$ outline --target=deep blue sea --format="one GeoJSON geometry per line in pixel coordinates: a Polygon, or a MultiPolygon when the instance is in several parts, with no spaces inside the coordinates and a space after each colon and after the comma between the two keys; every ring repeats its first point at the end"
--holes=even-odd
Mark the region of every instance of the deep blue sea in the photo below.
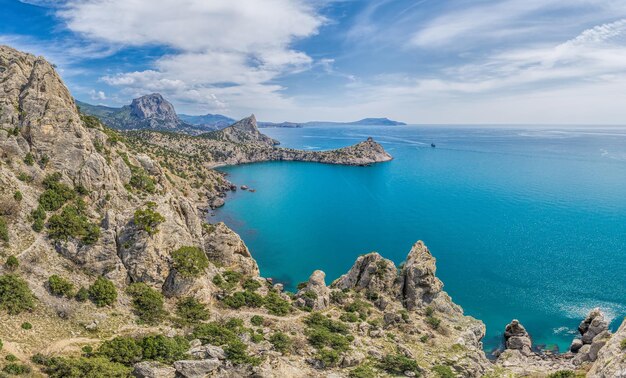
{"type": "Polygon", "coordinates": [[[224,168],[232,182],[256,189],[255,193],[238,190],[211,221],[223,220],[244,238],[264,275],[286,283],[289,288],[306,279],[315,268],[327,273],[327,284],[347,271],[359,255],[375,250],[400,265],[416,240],[423,240],[437,259],[438,274],[454,301],[462,306],[467,314],[482,320],[487,325],[486,351],[499,346],[505,325],[516,317],[527,327],[535,344],[558,345],[562,352],[568,347],[581,320],[592,307],[600,306],[612,319],[614,328],[626,314],[626,128],[569,127],[385,126],[325,127],[294,129],[265,129],[261,130],[288,147],[317,150],[347,146],[371,136],[384,145],[395,160],[369,167],[351,167],[292,162],[262,163],[224,168]]]}

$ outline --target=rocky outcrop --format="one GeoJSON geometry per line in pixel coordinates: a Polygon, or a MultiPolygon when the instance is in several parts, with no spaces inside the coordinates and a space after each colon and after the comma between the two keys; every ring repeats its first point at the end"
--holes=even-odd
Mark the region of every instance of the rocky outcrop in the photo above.
{"type": "Polygon", "coordinates": [[[530,336],[522,324],[517,320],[515,319],[505,327],[504,337],[505,339],[505,345],[506,349],[513,350],[519,350],[522,354],[527,355],[531,354],[532,343],[530,337],[530,336]]]}
{"type": "Polygon", "coordinates": [[[172,104],[166,100],[158,93],[154,93],[152,94],[143,96],[132,100],[130,107],[131,115],[141,120],[145,120],[149,123],[159,124],[168,127],[175,128],[180,122],[172,104]]]}
{"type": "Polygon", "coordinates": [[[401,295],[406,308],[410,310],[418,309],[430,306],[443,313],[450,314],[457,313],[462,314],[462,309],[451,301],[450,297],[443,290],[443,284],[435,275],[436,270],[435,259],[422,241],[418,241],[413,246],[401,271],[401,295]]]}
{"type": "Polygon", "coordinates": [[[178,375],[185,378],[202,378],[206,377],[210,373],[216,370],[220,367],[222,363],[217,359],[205,359],[203,360],[185,360],[177,361],[173,364],[177,374],[178,375]]]}
{"type": "Polygon", "coordinates": [[[573,361],[576,365],[580,365],[585,362],[592,362],[597,360],[599,350],[605,346],[611,336],[608,328],[610,323],[606,320],[604,313],[598,308],[594,308],[588,315],[579,325],[578,330],[581,334],[581,338],[579,343],[574,342],[571,349],[575,354],[573,361]]]}
{"type": "Polygon", "coordinates": [[[204,250],[208,258],[217,265],[227,267],[240,272],[246,275],[255,276],[259,276],[259,268],[240,236],[227,227],[225,224],[220,222],[206,227],[203,234],[204,250]]]}
{"type": "Polygon", "coordinates": [[[330,303],[330,290],[325,283],[325,273],[320,270],[316,270],[311,275],[305,287],[299,290],[295,296],[296,300],[295,304],[300,307],[311,309],[315,311],[320,311],[326,309],[330,303]]]}
{"type": "Polygon", "coordinates": [[[391,260],[385,259],[378,253],[374,252],[358,257],[356,261],[347,274],[343,275],[332,283],[332,288],[345,289],[352,289],[369,291],[379,293],[387,293],[394,297],[396,296],[397,288],[397,271],[394,264],[391,260]]]}
{"type": "Polygon", "coordinates": [[[135,364],[133,367],[133,376],[137,378],[174,378],[176,374],[176,370],[172,367],[155,361],[145,361],[135,364]]]}
{"type": "MultiPolygon", "coordinates": [[[[626,334],[626,321],[623,321],[621,325],[614,335],[605,341],[605,345],[597,351],[596,359],[587,375],[588,378],[626,378],[626,360],[625,356],[626,334]]],[[[602,334],[601,332],[596,337],[602,334]]]]}
{"type": "Polygon", "coordinates": [[[263,145],[271,146],[278,145],[279,142],[263,134],[258,130],[256,118],[254,114],[237,122],[223,129],[201,135],[202,137],[219,141],[237,144],[250,144],[257,143],[263,145]]]}

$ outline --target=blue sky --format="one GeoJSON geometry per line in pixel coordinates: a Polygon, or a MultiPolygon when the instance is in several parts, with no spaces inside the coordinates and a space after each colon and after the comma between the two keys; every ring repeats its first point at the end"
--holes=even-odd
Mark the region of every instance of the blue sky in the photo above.
{"type": "Polygon", "coordinates": [[[74,96],[81,101],[116,106],[128,104],[132,98],[155,91],[164,94],[180,112],[192,114],[219,113],[236,118],[255,113],[259,119],[276,121],[343,120],[384,116],[413,123],[501,123],[626,124],[626,1],[610,0],[370,0],[68,0],[0,0],[0,43],[43,56],[55,63],[74,96]]]}

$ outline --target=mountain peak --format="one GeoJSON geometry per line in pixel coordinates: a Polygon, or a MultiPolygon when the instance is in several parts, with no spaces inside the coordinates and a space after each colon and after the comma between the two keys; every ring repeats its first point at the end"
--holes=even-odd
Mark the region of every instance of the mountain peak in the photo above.
{"type": "Polygon", "coordinates": [[[130,106],[132,115],[142,119],[147,119],[154,118],[162,120],[174,121],[178,121],[178,117],[172,104],[157,93],[153,93],[135,99],[134,98],[130,106]]]}

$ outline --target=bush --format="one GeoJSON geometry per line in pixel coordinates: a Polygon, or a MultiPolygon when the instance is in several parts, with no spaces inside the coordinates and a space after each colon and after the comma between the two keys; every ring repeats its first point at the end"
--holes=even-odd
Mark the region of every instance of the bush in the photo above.
{"type": "Polygon", "coordinates": [[[49,359],[45,360],[45,365],[44,372],[51,378],[81,378],[88,377],[127,378],[131,376],[131,369],[121,364],[109,361],[105,358],[101,357],[85,358],[87,357],[73,358],[54,357],[49,359]]]}
{"type": "Polygon", "coordinates": [[[546,378],[574,378],[576,377],[576,373],[574,371],[568,370],[561,370],[554,373],[548,375],[546,378]]]}
{"type": "Polygon", "coordinates": [[[16,201],[21,202],[23,198],[22,192],[18,190],[14,192],[14,196],[13,197],[16,201]]]}
{"type": "Polygon", "coordinates": [[[426,322],[431,328],[436,329],[438,329],[441,323],[441,321],[440,319],[433,316],[429,316],[426,318],[426,322]]]}
{"type": "Polygon", "coordinates": [[[349,372],[348,377],[351,378],[375,378],[376,374],[372,368],[368,365],[360,365],[355,368],[349,372]]]}
{"type": "Polygon", "coordinates": [[[51,238],[58,241],[63,241],[67,242],[70,238],[80,239],[84,244],[89,245],[94,244],[100,238],[100,229],[98,225],[92,223],[88,220],[80,206],[69,205],[64,207],[61,213],[51,216],[48,223],[48,233],[51,238]]]}
{"type": "Polygon", "coordinates": [[[13,362],[18,361],[18,359],[15,355],[11,354],[7,354],[5,358],[6,361],[13,362]]]}
{"type": "Polygon", "coordinates": [[[32,227],[34,231],[39,232],[43,230],[46,217],[46,213],[42,206],[38,205],[36,209],[31,212],[31,218],[33,222],[33,223],[32,227]]]}
{"type": "Polygon", "coordinates": [[[25,322],[21,324],[21,328],[25,330],[28,330],[32,329],[32,324],[28,322],[25,322]]]}
{"type": "Polygon", "coordinates": [[[432,368],[432,372],[439,378],[454,378],[457,376],[456,375],[450,366],[442,365],[437,365],[432,368]]]}
{"type": "Polygon", "coordinates": [[[112,305],[116,301],[117,297],[117,291],[113,283],[105,278],[100,276],[96,280],[88,289],[89,298],[93,301],[95,305],[99,307],[103,307],[108,305],[112,305]]]}
{"type": "Polygon", "coordinates": [[[622,349],[626,349],[626,339],[623,339],[620,343],[620,348],[622,349]]]}
{"type": "Polygon", "coordinates": [[[132,166],[131,169],[131,178],[129,182],[130,186],[138,190],[146,192],[152,194],[156,192],[156,183],[154,179],[147,174],[143,168],[132,166]]]}
{"type": "Polygon", "coordinates": [[[242,286],[245,290],[254,291],[255,291],[261,287],[261,285],[257,280],[250,278],[244,281],[242,286]]]}
{"type": "Polygon", "coordinates": [[[123,364],[128,365],[141,361],[143,354],[141,345],[132,337],[123,337],[119,336],[105,342],[98,348],[97,355],[105,357],[111,361],[123,364]]]}
{"type": "Polygon", "coordinates": [[[255,315],[251,317],[250,321],[252,325],[257,326],[262,326],[264,321],[263,317],[258,315],[255,315]]]}
{"type": "Polygon", "coordinates": [[[177,336],[172,338],[161,335],[152,335],[143,338],[140,343],[142,350],[144,360],[153,360],[162,362],[167,364],[171,364],[175,361],[180,360],[185,358],[186,352],[190,347],[189,343],[185,338],[177,336]]]}
{"type": "Polygon", "coordinates": [[[271,291],[266,295],[264,305],[272,315],[285,316],[291,312],[291,305],[290,301],[283,299],[278,293],[271,291]]]}
{"type": "Polygon", "coordinates": [[[34,165],[35,159],[34,161],[34,157],[31,152],[27,153],[23,161],[26,165],[30,166],[34,165]]]}
{"type": "Polygon", "coordinates": [[[173,264],[173,268],[184,277],[196,277],[202,273],[209,265],[209,262],[204,252],[198,247],[185,246],[180,248],[172,253],[173,264]]]}
{"type": "Polygon", "coordinates": [[[5,365],[2,371],[8,374],[15,375],[19,375],[30,374],[32,369],[28,366],[23,364],[15,363],[7,363],[9,364],[5,365]]]}
{"type": "Polygon", "coordinates": [[[57,275],[51,275],[48,280],[48,288],[51,294],[60,297],[66,296],[64,297],[71,298],[74,294],[74,285],[68,280],[64,278],[57,275]]]}
{"type": "Polygon", "coordinates": [[[165,311],[163,307],[163,297],[161,293],[151,288],[144,283],[133,283],[128,287],[127,292],[133,299],[132,303],[134,311],[141,321],[150,324],[156,324],[162,320],[165,315],[165,311]]]}
{"type": "Polygon", "coordinates": [[[2,217],[0,215],[0,241],[7,243],[9,242],[9,235],[8,228],[6,220],[2,217]]]}
{"type": "Polygon", "coordinates": [[[185,297],[180,300],[177,304],[176,310],[181,322],[184,324],[193,324],[209,319],[209,312],[204,304],[200,302],[196,299],[192,297],[185,297]]]}
{"type": "Polygon", "coordinates": [[[134,214],[134,222],[137,227],[142,230],[146,232],[150,235],[155,235],[158,231],[158,225],[164,222],[165,218],[159,213],[155,211],[156,205],[154,202],[148,202],[145,208],[136,210],[134,214]]]}
{"type": "Polygon", "coordinates": [[[204,344],[210,344],[220,346],[238,340],[237,335],[233,330],[220,323],[214,322],[199,324],[192,333],[193,337],[199,339],[204,344]]]}
{"type": "Polygon", "coordinates": [[[75,299],[80,302],[83,302],[89,299],[89,291],[85,287],[81,287],[77,292],[75,296],[75,299]]]}
{"type": "Polygon", "coordinates": [[[270,336],[269,341],[273,345],[275,349],[283,354],[287,354],[291,348],[292,342],[291,338],[286,334],[282,332],[276,332],[270,336]]]}
{"type": "Polygon", "coordinates": [[[15,315],[33,308],[35,299],[26,282],[18,276],[14,274],[6,274],[0,276],[0,309],[7,311],[10,315],[15,315]]]}
{"type": "Polygon", "coordinates": [[[55,211],[59,209],[68,201],[74,198],[75,194],[74,190],[67,185],[60,182],[61,174],[57,172],[57,173],[47,175],[43,182],[44,187],[46,190],[39,196],[39,203],[45,211],[55,211]]]}
{"type": "Polygon", "coordinates": [[[14,255],[8,257],[4,265],[5,269],[6,269],[10,271],[15,271],[19,266],[19,261],[14,255]]]}
{"type": "Polygon", "coordinates": [[[347,336],[349,332],[348,328],[344,323],[330,319],[319,313],[313,313],[305,319],[304,323],[308,326],[305,333],[310,344],[321,351],[324,347],[328,347],[335,351],[342,352],[348,350],[350,342],[347,336]]]}
{"type": "Polygon", "coordinates": [[[260,295],[256,293],[248,291],[244,291],[242,292],[238,292],[224,298],[223,303],[229,307],[235,309],[237,309],[244,306],[256,308],[263,306],[264,302],[264,298],[260,295]]]}
{"type": "Polygon", "coordinates": [[[247,352],[247,345],[239,340],[230,343],[224,347],[224,351],[227,359],[236,364],[248,364],[257,365],[260,363],[260,359],[256,357],[249,356],[247,352]]]}
{"type": "Polygon", "coordinates": [[[359,321],[360,319],[357,313],[352,312],[348,312],[343,314],[340,316],[340,320],[352,323],[359,321]]]}
{"type": "Polygon", "coordinates": [[[316,356],[317,359],[322,362],[323,366],[326,368],[335,366],[339,361],[340,356],[338,351],[324,348],[324,349],[319,350],[316,356]]]}
{"type": "Polygon", "coordinates": [[[414,373],[419,375],[420,369],[416,361],[401,354],[390,354],[385,356],[381,362],[381,369],[393,374],[401,375],[408,371],[414,372],[414,373]]]}

